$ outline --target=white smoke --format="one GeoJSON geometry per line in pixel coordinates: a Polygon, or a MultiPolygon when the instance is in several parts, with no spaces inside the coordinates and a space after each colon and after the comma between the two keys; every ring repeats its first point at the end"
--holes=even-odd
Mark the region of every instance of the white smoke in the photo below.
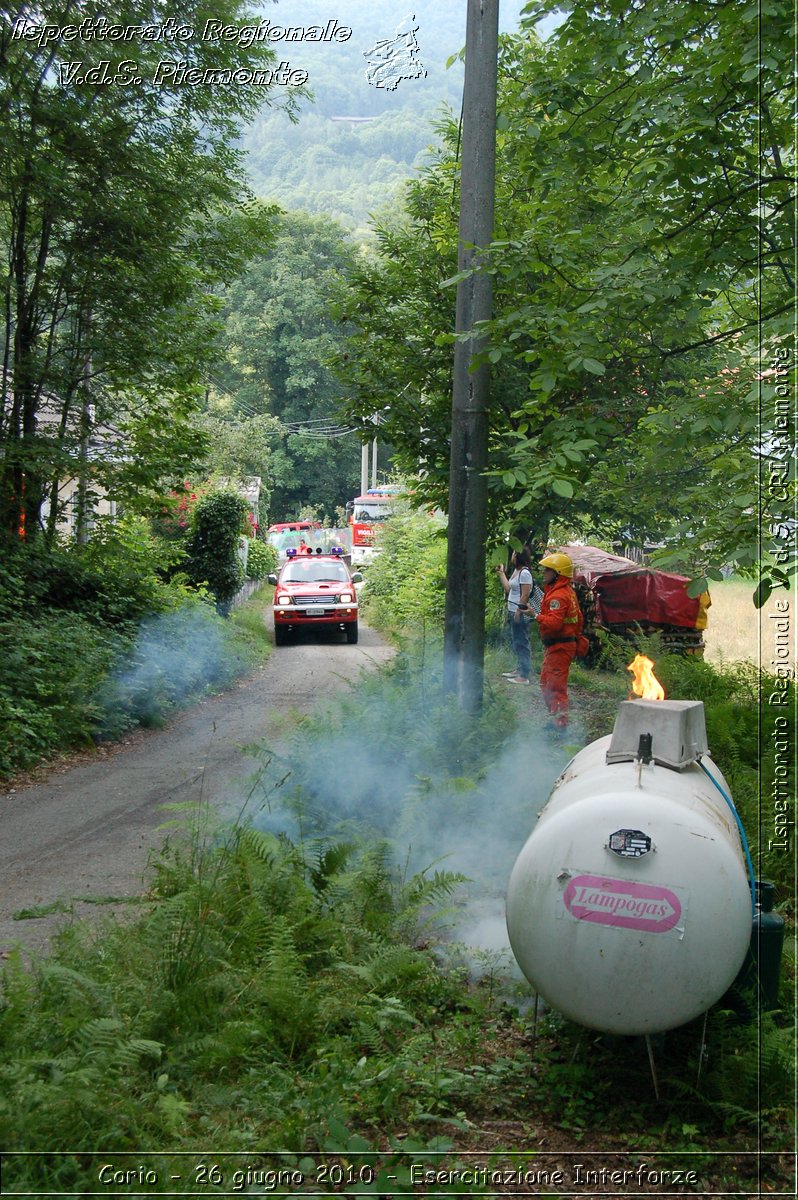
{"type": "Polygon", "coordinates": [[[160,725],[167,715],[191,696],[200,694],[212,686],[220,686],[230,681],[240,672],[243,662],[240,654],[232,647],[227,627],[210,606],[198,603],[148,619],[140,626],[133,644],[117,667],[100,688],[94,700],[100,711],[98,723],[100,736],[113,736],[133,724],[160,725]]]}
{"type": "MultiPolygon", "coordinates": [[[[451,936],[481,951],[510,953],[504,919],[504,898],[511,869],[558,777],[577,746],[565,746],[542,729],[523,724],[499,747],[487,767],[473,744],[474,730],[457,712],[430,708],[430,689],[427,684],[399,692],[395,687],[371,688],[367,699],[351,704],[342,727],[323,729],[297,739],[286,757],[274,755],[258,783],[262,801],[254,821],[258,827],[297,838],[371,836],[389,841],[397,865],[410,874],[430,868],[464,874],[471,882],[464,886],[463,904],[451,936]],[[277,776],[291,771],[282,786],[275,786],[277,776]]],[[[572,740],[581,746],[583,740],[574,733],[572,740]]]]}

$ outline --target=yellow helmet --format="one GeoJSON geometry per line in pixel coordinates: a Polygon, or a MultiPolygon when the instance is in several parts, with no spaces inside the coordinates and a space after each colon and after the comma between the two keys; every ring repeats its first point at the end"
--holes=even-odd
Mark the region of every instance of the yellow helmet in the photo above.
{"type": "Polygon", "coordinates": [[[562,553],[553,553],[547,555],[540,560],[540,566],[549,568],[557,572],[556,573],[572,580],[574,571],[572,560],[566,555],[562,553]]]}

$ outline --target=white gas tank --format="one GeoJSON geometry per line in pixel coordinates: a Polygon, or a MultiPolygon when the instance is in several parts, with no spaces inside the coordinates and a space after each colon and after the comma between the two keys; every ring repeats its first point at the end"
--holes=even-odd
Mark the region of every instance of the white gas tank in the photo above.
{"type": "Polygon", "coordinates": [[[696,702],[634,701],[622,705],[614,734],[591,744],[570,761],[513,868],[508,889],[506,909],[509,940],[521,970],[549,1005],[583,1026],[617,1034],[643,1034],[667,1030],[697,1017],[721,997],[737,975],[750,941],[752,914],[751,892],[735,816],[720,791],[697,763],[697,756],[728,796],[727,784],[702,747],[703,707],[696,702]],[[640,733],[650,738],[652,761],[637,759],[640,733]]]}

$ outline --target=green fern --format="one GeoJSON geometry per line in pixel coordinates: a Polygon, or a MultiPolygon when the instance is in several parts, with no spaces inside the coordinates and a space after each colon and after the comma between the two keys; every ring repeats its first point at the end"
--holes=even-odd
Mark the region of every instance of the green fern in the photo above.
{"type": "Polygon", "coordinates": [[[339,970],[356,976],[364,982],[369,990],[384,993],[388,990],[396,990],[402,987],[407,988],[428,970],[428,961],[418,952],[407,946],[388,943],[375,948],[362,963],[340,963],[339,970]]]}
{"type": "Polygon", "coordinates": [[[426,868],[414,875],[403,890],[401,900],[403,917],[418,913],[421,909],[452,895],[462,885],[471,881],[462,873],[435,870],[431,875],[427,874],[430,868],[426,868]]]}
{"type": "MultiPolygon", "coordinates": [[[[245,1019],[231,1017],[210,1031],[203,1032],[201,1036],[186,1039],[185,1052],[190,1058],[193,1071],[216,1080],[221,1072],[234,1073],[244,1064],[259,1060],[267,1040],[264,1030],[252,1015],[245,1019]]],[[[248,1005],[251,998],[247,995],[240,1000],[248,1005]]]]}
{"type": "Polygon", "coordinates": [[[237,830],[235,849],[244,861],[250,861],[254,859],[263,866],[269,868],[273,866],[280,856],[281,850],[281,844],[277,836],[258,830],[251,826],[246,826],[237,830]]]}
{"type": "Polygon", "coordinates": [[[340,842],[331,844],[321,843],[314,853],[313,863],[308,868],[310,878],[316,894],[321,894],[329,886],[332,879],[342,873],[357,849],[353,843],[340,842]]]}
{"type": "Polygon", "coordinates": [[[766,1113],[782,1112],[790,1108],[795,1079],[793,1029],[779,1026],[770,1014],[762,1014],[758,1021],[743,1025],[732,1012],[717,1009],[710,1012],[706,1034],[707,1064],[698,1081],[686,1076],[675,1076],[668,1080],[668,1086],[686,1100],[706,1106],[721,1116],[730,1131],[743,1125],[756,1129],[766,1113]]]}
{"type": "Polygon", "coordinates": [[[98,980],[84,973],[56,962],[48,961],[41,968],[41,979],[45,993],[58,993],[62,1001],[70,1005],[76,1002],[78,1006],[86,1004],[106,1006],[108,1002],[108,991],[98,980]]]}
{"type": "Polygon", "coordinates": [[[290,1057],[302,1050],[313,1037],[316,1004],[313,986],[308,977],[302,957],[295,943],[293,932],[285,917],[279,916],[273,921],[269,934],[270,941],[264,958],[262,983],[258,995],[259,1002],[270,1023],[269,1030],[271,1035],[290,1057]]]}
{"type": "Polygon", "coordinates": [[[406,1008],[399,998],[392,996],[381,997],[370,996],[358,1006],[358,1019],[353,1028],[353,1033],[358,1041],[372,1056],[376,1057],[396,1047],[396,1036],[404,1034],[416,1024],[416,1018],[406,1008]]]}
{"type": "Polygon", "coordinates": [[[163,1052],[163,1044],[150,1039],[128,1036],[123,1022],[116,1018],[105,1017],[87,1021],[77,1032],[76,1039],[83,1047],[84,1061],[101,1061],[105,1066],[126,1069],[135,1066],[142,1058],[159,1061],[163,1052]]]}

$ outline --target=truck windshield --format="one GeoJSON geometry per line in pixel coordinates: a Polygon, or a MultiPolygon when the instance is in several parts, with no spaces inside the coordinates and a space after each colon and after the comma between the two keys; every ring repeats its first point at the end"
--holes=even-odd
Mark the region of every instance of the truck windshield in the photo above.
{"type": "Polygon", "coordinates": [[[392,515],[390,509],[387,505],[372,503],[373,504],[362,505],[357,508],[354,515],[354,520],[358,522],[375,523],[387,520],[392,515]]]}
{"type": "Polygon", "coordinates": [[[345,565],[335,561],[320,561],[312,559],[295,559],[284,568],[281,578],[283,582],[349,582],[349,574],[345,565]]]}

